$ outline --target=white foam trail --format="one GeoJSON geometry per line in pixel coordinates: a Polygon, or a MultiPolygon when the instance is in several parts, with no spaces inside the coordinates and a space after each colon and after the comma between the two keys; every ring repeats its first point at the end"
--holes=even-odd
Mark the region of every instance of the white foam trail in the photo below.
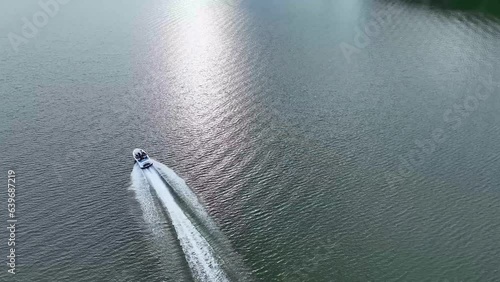
{"type": "Polygon", "coordinates": [[[247,269],[241,257],[233,248],[230,241],[220,229],[212,218],[207,212],[204,207],[205,206],[199,199],[195,193],[185,182],[182,178],[175,173],[172,169],[161,163],[153,160],[154,167],[163,179],[167,182],[174,193],[186,206],[189,211],[189,215],[194,216],[202,226],[204,231],[209,231],[203,234],[208,236],[206,238],[210,243],[215,252],[218,256],[219,262],[223,263],[226,276],[235,281],[254,281],[251,276],[251,271],[247,269]]]}
{"type": "MultiPolygon", "coordinates": [[[[144,174],[148,181],[154,189],[165,209],[169,215],[178,237],[181,246],[194,277],[198,281],[229,281],[216,259],[212,248],[204,237],[200,233],[184,213],[177,203],[158,173],[153,168],[143,170],[144,174]]],[[[146,212],[147,209],[142,209],[146,212]]]]}
{"type": "Polygon", "coordinates": [[[180,177],[171,169],[165,165],[157,161],[153,161],[155,167],[157,171],[167,182],[174,191],[177,196],[180,197],[183,202],[188,205],[190,211],[194,213],[197,218],[202,220],[204,227],[209,229],[211,233],[216,233],[218,236],[221,235],[216,224],[215,223],[206,211],[204,207],[196,195],[181,177],[180,177]]]}
{"type": "Polygon", "coordinates": [[[158,223],[164,221],[164,219],[160,213],[155,207],[154,202],[153,195],[151,194],[149,185],[147,181],[140,168],[136,165],[135,165],[131,176],[132,184],[131,188],[135,193],[137,201],[138,201],[143,212],[143,217],[148,227],[150,232],[154,235],[154,238],[165,238],[164,231],[158,223]]]}

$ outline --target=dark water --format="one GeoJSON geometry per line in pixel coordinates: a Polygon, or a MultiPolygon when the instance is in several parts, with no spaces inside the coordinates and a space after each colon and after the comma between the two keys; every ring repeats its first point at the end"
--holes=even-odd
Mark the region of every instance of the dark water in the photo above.
{"type": "MultiPolygon", "coordinates": [[[[1,281],[192,281],[190,269],[167,217],[155,227],[165,233],[165,242],[159,242],[144,220],[143,211],[131,188],[132,150],[138,146],[177,172],[189,185],[256,281],[500,281],[500,173],[500,68],[500,22],[492,16],[401,1],[314,0],[310,1],[158,1],[90,1],[69,1],[34,36],[19,44],[16,54],[7,36],[11,32],[21,35],[22,19],[42,10],[36,2],[0,2],[0,115],[1,173],[14,168],[18,184],[18,275],[8,275],[6,264],[0,275],[1,281]],[[371,37],[361,36],[357,30],[368,27],[371,37]]],[[[0,256],[7,256],[7,246],[2,243],[0,256]]],[[[8,235],[4,227],[0,237],[4,243],[8,235]]]]}

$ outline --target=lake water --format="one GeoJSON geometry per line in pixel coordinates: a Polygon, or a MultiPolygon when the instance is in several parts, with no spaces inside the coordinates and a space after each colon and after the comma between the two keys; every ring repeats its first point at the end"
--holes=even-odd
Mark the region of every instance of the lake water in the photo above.
{"type": "MultiPolygon", "coordinates": [[[[17,275],[8,274],[6,264],[0,274],[1,281],[193,281],[193,272],[170,219],[153,193],[140,198],[131,151],[137,147],[147,150],[151,157],[171,168],[186,182],[207,218],[191,222],[211,245],[231,280],[282,281],[499,281],[500,239],[500,21],[490,16],[389,0],[290,1],[188,0],[107,1],[89,0],[59,4],[59,9],[29,39],[22,35],[23,16],[32,22],[37,12],[43,11],[36,1],[0,2],[0,114],[1,174],[13,168],[17,179],[17,275]],[[24,39],[13,46],[11,32],[24,39]]],[[[2,243],[1,257],[7,256],[7,245],[2,243]]],[[[5,243],[9,234],[5,230],[0,236],[5,243]]]]}

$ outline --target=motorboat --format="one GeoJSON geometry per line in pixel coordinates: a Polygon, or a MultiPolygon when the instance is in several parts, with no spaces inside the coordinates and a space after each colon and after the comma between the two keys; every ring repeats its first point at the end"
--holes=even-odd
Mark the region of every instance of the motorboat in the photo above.
{"type": "Polygon", "coordinates": [[[153,165],[153,163],[146,152],[143,150],[138,148],[133,150],[133,156],[135,160],[141,169],[143,169],[148,168],[153,165]]]}

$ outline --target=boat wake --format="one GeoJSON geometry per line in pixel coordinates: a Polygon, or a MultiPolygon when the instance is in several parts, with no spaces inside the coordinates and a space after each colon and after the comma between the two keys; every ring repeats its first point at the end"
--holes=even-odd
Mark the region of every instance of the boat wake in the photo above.
{"type": "MultiPolygon", "coordinates": [[[[147,181],[152,189],[156,194],[173,225],[179,242],[194,279],[197,281],[229,281],[225,272],[221,266],[220,262],[215,254],[214,250],[206,239],[198,230],[182,209],[174,197],[173,193],[178,193],[174,190],[183,190],[183,189],[175,189],[166,184],[165,180],[162,178],[162,174],[170,174],[171,179],[181,185],[174,185],[179,188],[186,183],[167,167],[155,161],[153,168],[141,170],[136,166],[132,173],[132,185],[135,186],[136,196],[142,208],[146,222],[152,224],[161,217],[155,210],[152,204],[153,197],[149,189],[144,189],[144,181],[147,181]]],[[[179,191],[179,197],[189,205],[193,210],[196,215],[202,216],[208,218],[208,216],[200,206],[196,207],[197,199],[193,192],[189,189],[184,189],[186,191],[179,191]]],[[[162,232],[164,231],[152,228],[152,232],[162,232]]]]}

